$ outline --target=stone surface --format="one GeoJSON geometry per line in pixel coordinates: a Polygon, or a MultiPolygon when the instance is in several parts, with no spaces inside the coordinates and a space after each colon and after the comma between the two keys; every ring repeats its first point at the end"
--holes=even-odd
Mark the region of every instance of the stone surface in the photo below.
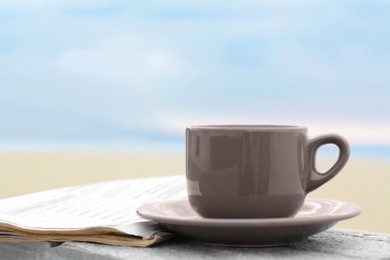
{"type": "Polygon", "coordinates": [[[390,234],[374,233],[354,230],[333,228],[325,232],[312,236],[305,241],[287,246],[268,248],[239,248],[215,246],[197,243],[178,238],[159,244],[149,248],[142,248],[104,245],[99,244],[76,242],[52,243],[0,243],[0,259],[108,259],[226,259],[287,259],[331,259],[390,259],[390,234]]]}

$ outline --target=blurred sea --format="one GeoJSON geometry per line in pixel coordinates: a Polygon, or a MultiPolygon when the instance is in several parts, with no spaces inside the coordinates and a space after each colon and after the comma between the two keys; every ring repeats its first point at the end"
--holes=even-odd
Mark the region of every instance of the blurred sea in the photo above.
{"type": "MultiPolygon", "coordinates": [[[[0,152],[4,153],[9,152],[50,152],[83,153],[107,153],[154,154],[177,154],[184,153],[185,149],[184,139],[180,137],[175,138],[155,138],[144,140],[117,139],[103,140],[55,140],[51,141],[33,140],[0,140],[0,152]]],[[[357,145],[351,144],[351,159],[367,159],[390,160],[390,146],[368,145],[357,145]]],[[[338,152],[337,148],[333,145],[324,145],[318,152],[318,157],[336,157],[338,152]]]]}
{"type": "Polygon", "coordinates": [[[357,158],[378,159],[382,159],[389,160],[390,162],[390,146],[353,146],[352,144],[351,149],[351,158],[357,158]]]}

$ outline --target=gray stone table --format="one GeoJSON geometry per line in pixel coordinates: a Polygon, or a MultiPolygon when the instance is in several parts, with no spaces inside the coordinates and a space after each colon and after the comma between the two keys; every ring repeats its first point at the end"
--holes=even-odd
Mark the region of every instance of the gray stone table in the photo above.
{"type": "Polygon", "coordinates": [[[0,259],[78,259],[197,259],[283,259],[390,259],[390,234],[373,233],[347,229],[340,229],[334,228],[325,232],[312,236],[305,241],[287,246],[268,248],[239,248],[215,246],[197,243],[186,240],[182,238],[177,238],[154,246],[149,248],[143,248],[103,245],[99,244],[76,242],[52,243],[0,243],[0,259]]]}

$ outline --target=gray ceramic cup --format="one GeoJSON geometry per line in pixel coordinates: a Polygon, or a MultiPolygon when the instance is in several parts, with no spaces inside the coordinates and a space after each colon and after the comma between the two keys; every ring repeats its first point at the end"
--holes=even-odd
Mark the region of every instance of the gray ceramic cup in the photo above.
{"type": "Polygon", "coordinates": [[[344,138],[333,134],[325,135],[312,139],[308,139],[307,128],[299,126],[237,125],[212,125],[208,126],[191,126],[186,129],[186,171],[188,199],[193,209],[203,217],[216,218],[267,218],[292,217],[297,213],[303,204],[307,194],[325,183],[335,176],[345,165],[349,157],[349,145],[344,138]],[[315,165],[317,148],[325,144],[335,144],[339,149],[339,155],[337,160],[331,168],[323,173],[317,171],[315,165]]]}

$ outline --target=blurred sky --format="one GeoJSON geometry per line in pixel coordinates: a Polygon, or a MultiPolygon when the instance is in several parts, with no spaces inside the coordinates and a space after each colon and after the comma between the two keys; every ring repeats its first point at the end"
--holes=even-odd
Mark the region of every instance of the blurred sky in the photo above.
{"type": "Polygon", "coordinates": [[[64,143],[97,145],[101,143],[151,145],[158,143],[182,143],[185,125],[221,123],[286,124],[307,125],[311,136],[323,133],[336,132],[342,134],[355,146],[390,146],[390,1],[189,1],[162,1],[88,0],[84,1],[38,0],[6,1],[0,0],[0,147],[21,147],[31,144],[59,144],[64,143]]]}

